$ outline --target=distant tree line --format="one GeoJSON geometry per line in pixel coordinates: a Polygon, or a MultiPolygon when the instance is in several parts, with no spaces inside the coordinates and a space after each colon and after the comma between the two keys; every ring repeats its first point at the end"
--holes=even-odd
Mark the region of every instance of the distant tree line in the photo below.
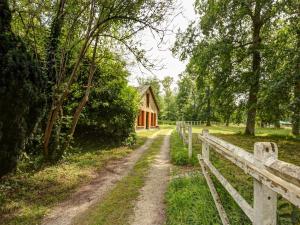
{"type": "Polygon", "coordinates": [[[210,1],[196,0],[194,6],[199,19],[191,23],[185,32],[179,32],[173,50],[174,54],[178,55],[181,60],[189,60],[186,70],[180,77],[177,99],[179,118],[190,120],[205,120],[208,126],[211,120],[227,123],[233,122],[246,124],[245,134],[255,135],[255,126],[258,122],[262,126],[270,123],[279,128],[281,120],[292,122],[292,131],[293,135],[299,135],[300,123],[300,2],[296,0],[279,1],[267,0],[242,1],[236,0],[218,0],[210,1]]]}
{"type": "Polygon", "coordinates": [[[25,154],[29,157],[42,157],[44,163],[54,163],[61,159],[72,146],[74,135],[79,128],[81,134],[88,131],[97,133],[101,139],[113,142],[128,143],[134,139],[134,124],[139,102],[136,91],[128,86],[127,79],[129,73],[123,56],[129,52],[134,56],[137,62],[150,69],[153,65],[145,56],[145,51],[140,48],[140,39],[136,38],[136,34],[145,29],[149,29],[162,39],[165,31],[161,24],[171,13],[173,5],[173,0],[158,1],[154,0],[103,0],[80,1],[76,0],[35,1],[22,0],[16,1],[0,0],[0,173],[0,177],[15,169],[21,156],[25,154]]]}

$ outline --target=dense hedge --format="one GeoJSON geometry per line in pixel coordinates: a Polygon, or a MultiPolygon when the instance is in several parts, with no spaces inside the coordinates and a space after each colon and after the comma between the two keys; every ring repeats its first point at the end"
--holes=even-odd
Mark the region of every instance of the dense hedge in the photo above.
{"type": "Polygon", "coordinates": [[[27,138],[31,135],[42,115],[45,101],[45,96],[43,92],[45,85],[44,79],[40,70],[37,62],[28,51],[22,41],[16,36],[12,32],[10,28],[11,15],[7,1],[0,1],[0,77],[0,163],[0,177],[15,168],[20,152],[24,148],[27,138]]]}

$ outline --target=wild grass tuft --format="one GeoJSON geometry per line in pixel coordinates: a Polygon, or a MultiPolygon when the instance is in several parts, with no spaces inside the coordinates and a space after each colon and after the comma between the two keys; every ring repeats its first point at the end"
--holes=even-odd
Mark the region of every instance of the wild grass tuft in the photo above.
{"type": "Polygon", "coordinates": [[[171,135],[171,142],[170,140],[171,150],[170,154],[171,156],[171,162],[175,165],[181,166],[192,165],[196,165],[197,163],[197,158],[195,153],[194,151],[193,155],[191,159],[189,159],[188,154],[188,147],[183,142],[176,131],[173,131],[171,135]]]}
{"type": "Polygon", "coordinates": [[[167,216],[167,225],[186,225],[190,224],[197,225],[216,225],[222,224],[218,216],[218,213],[214,205],[210,192],[202,175],[195,175],[190,177],[184,178],[179,178],[172,180],[167,191],[166,196],[166,202],[167,208],[166,212],[167,216]]]}

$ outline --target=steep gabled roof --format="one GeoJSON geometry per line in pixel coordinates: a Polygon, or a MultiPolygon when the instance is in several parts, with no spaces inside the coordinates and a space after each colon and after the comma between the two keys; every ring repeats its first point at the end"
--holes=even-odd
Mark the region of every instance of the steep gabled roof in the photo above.
{"type": "Polygon", "coordinates": [[[157,103],[156,98],[155,96],[152,88],[151,85],[142,85],[144,86],[140,86],[136,88],[138,92],[139,92],[141,97],[143,97],[148,89],[149,89],[151,93],[154,100],[154,102],[158,110],[159,111],[160,111],[159,107],[157,103]]]}

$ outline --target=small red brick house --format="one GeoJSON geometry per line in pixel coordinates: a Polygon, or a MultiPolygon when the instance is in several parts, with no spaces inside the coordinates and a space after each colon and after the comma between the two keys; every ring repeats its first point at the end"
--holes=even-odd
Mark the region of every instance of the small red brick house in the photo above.
{"type": "Polygon", "coordinates": [[[159,107],[156,100],[152,89],[150,85],[139,87],[137,89],[140,94],[141,98],[141,102],[139,114],[136,120],[136,129],[144,129],[157,128],[158,126],[158,119],[159,107]]]}

